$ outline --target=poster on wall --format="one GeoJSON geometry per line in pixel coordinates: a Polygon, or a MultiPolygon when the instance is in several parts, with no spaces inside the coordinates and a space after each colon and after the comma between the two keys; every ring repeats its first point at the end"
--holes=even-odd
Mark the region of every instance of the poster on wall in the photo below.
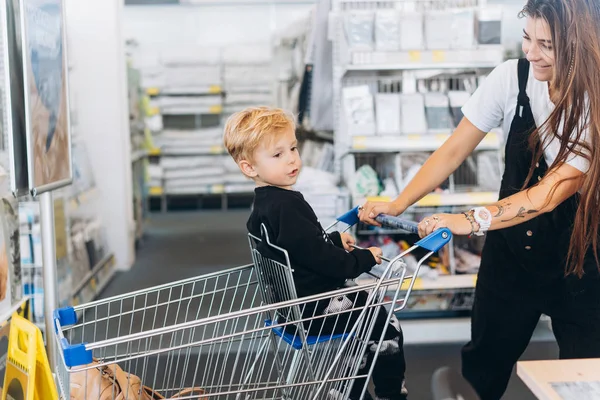
{"type": "Polygon", "coordinates": [[[30,190],[35,195],[70,184],[72,180],[71,146],[68,95],[68,69],[66,52],[65,29],[62,0],[21,0],[21,9],[24,15],[23,44],[24,79],[26,95],[26,101],[28,166],[30,190]]]}
{"type": "Polygon", "coordinates": [[[3,165],[10,173],[10,189],[15,196],[20,196],[29,194],[26,129],[25,122],[25,96],[22,57],[22,48],[20,0],[7,0],[0,3],[0,33],[2,56],[0,67],[2,73],[3,83],[0,87],[0,100],[3,118],[0,122],[2,129],[2,139],[0,145],[3,150],[8,150],[9,158],[9,165],[3,165]]]}

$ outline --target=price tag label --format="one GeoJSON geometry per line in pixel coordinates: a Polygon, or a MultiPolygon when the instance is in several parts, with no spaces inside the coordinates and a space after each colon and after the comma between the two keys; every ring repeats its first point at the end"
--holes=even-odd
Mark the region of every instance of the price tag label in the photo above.
{"type": "Polygon", "coordinates": [[[406,136],[409,141],[420,141],[422,137],[421,135],[417,134],[410,134],[406,136]]]}
{"type": "MultiPolygon", "coordinates": [[[[423,290],[423,282],[421,278],[416,278],[415,281],[413,288],[413,290],[423,290]]],[[[402,285],[401,288],[401,290],[408,290],[411,281],[409,280],[405,280],[402,285]]]]}
{"type": "Polygon", "coordinates": [[[154,96],[159,94],[160,92],[159,88],[155,87],[152,87],[147,89],[147,94],[151,96],[154,96]]]}
{"type": "Polygon", "coordinates": [[[162,195],[163,191],[162,187],[151,187],[149,190],[149,194],[152,196],[158,196],[162,195]]]}
{"type": "Polygon", "coordinates": [[[217,94],[221,93],[222,90],[220,85],[211,85],[209,88],[208,93],[211,94],[217,94]]]}
{"type": "Polygon", "coordinates": [[[432,193],[433,194],[426,195],[423,199],[418,202],[418,206],[431,207],[440,206],[442,202],[442,198],[440,194],[436,194],[432,193]]]}
{"type": "Polygon", "coordinates": [[[366,137],[362,136],[357,136],[353,138],[353,148],[356,150],[362,150],[366,149],[366,137]]]}
{"type": "Polygon", "coordinates": [[[221,146],[217,145],[213,146],[211,146],[210,151],[211,154],[221,154],[223,152],[223,148],[221,146]]]}
{"type": "Polygon", "coordinates": [[[150,107],[148,111],[148,115],[151,116],[157,115],[161,112],[160,111],[159,107],[150,107]]]}
{"type": "Polygon", "coordinates": [[[410,63],[411,62],[420,62],[422,58],[422,56],[421,51],[408,51],[410,63]]]}
{"type": "Polygon", "coordinates": [[[216,194],[220,194],[224,193],[224,185],[220,184],[216,185],[213,185],[211,189],[211,193],[216,194]]]}
{"type": "Polygon", "coordinates": [[[209,113],[214,114],[218,114],[222,112],[222,106],[220,105],[216,105],[209,107],[209,113]]]}
{"type": "Polygon", "coordinates": [[[445,51],[441,51],[437,50],[439,51],[433,51],[432,54],[432,61],[436,63],[446,62],[446,53],[445,51]]]}

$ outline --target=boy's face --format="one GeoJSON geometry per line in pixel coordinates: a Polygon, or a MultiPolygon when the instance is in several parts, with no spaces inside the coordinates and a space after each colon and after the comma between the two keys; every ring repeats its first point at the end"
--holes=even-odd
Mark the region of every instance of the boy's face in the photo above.
{"type": "Polygon", "coordinates": [[[265,141],[255,150],[252,162],[245,160],[240,161],[239,164],[243,172],[254,180],[258,186],[275,186],[289,190],[296,182],[302,166],[302,163],[297,146],[297,142],[294,130],[291,129],[278,135],[271,141],[265,141]]]}

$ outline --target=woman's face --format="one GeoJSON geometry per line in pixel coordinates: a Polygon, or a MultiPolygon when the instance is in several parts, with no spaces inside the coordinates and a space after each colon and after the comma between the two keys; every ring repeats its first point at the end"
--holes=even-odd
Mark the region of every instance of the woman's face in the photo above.
{"type": "Polygon", "coordinates": [[[526,58],[530,61],[535,79],[542,81],[551,81],[555,62],[554,50],[550,28],[547,22],[540,18],[536,18],[528,17],[526,27],[524,30],[522,47],[523,51],[526,55],[526,58]]]}

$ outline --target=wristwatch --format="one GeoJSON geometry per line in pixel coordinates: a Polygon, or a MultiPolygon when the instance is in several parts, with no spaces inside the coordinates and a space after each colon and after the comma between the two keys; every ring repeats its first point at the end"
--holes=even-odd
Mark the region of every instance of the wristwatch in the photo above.
{"type": "Polygon", "coordinates": [[[476,232],[474,232],[476,236],[483,236],[484,232],[488,231],[491,225],[492,219],[492,215],[490,211],[485,207],[477,207],[473,209],[473,217],[475,221],[479,226],[479,230],[476,232]]]}

